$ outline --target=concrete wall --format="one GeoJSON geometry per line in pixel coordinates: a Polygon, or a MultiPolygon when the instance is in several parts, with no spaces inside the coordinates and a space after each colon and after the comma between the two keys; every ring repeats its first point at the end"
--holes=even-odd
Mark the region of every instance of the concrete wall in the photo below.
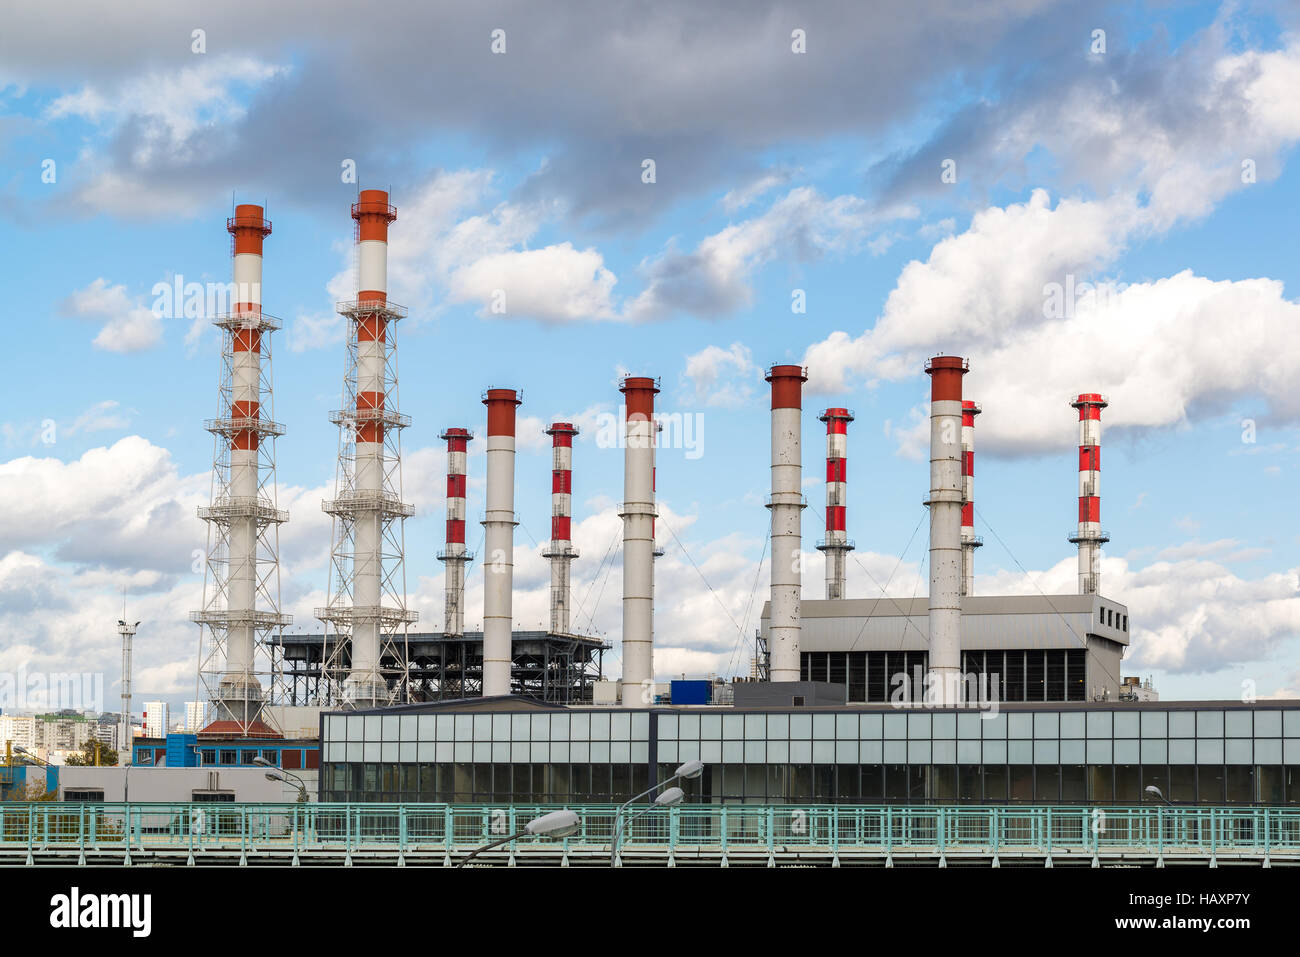
{"type": "MultiPolygon", "coordinates": [[[[234,792],[236,802],[293,802],[299,800],[296,786],[265,780],[266,768],[154,768],[139,766],[134,768],[112,767],[64,767],[60,769],[59,782],[60,801],[68,790],[101,789],[106,802],[123,802],[129,797],[131,802],[190,802],[195,791],[217,790],[234,792]]],[[[309,798],[314,800],[317,790],[315,771],[296,772],[306,785],[309,798]]]]}

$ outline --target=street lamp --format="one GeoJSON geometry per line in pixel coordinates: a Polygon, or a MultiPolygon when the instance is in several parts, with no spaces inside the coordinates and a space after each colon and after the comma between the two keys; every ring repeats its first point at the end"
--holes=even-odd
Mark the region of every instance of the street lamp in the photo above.
{"type": "MultiPolygon", "coordinates": [[[[615,821],[615,833],[611,842],[610,866],[614,866],[623,830],[623,816],[627,808],[642,798],[679,780],[692,780],[701,777],[705,766],[700,760],[691,760],[679,765],[672,776],[637,795],[626,802],[617,810],[615,821]]],[[[685,797],[680,788],[672,788],[668,793],[675,790],[679,796],[678,800],[671,803],[678,803],[685,797]]],[[[657,799],[655,804],[661,806],[659,803],[657,799]]]]}
{"type": "MultiPolygon", "coordinates": [[[[282,769],[278,769],[279,773],[269,772],[264,775],[266,779],[272,781],[278,781],[296,786],[300,794],[300,801],[305,803],[308,799],[305,784],[301,778],[289,771],[282,769]],[[294,780],[289,782],[285,775],[294,780]]],[[[260,766],[271,768],[278,767],[259,754],[253,758],[253,763],[260,766]]]]}
{"type": "MultiPolygon", "coordinates": [[[[134,759],[125,766],[124,775],[124,803],[129,803],[129,772],[135,765],[134,759]]],[[[139,766],[150,767],[154,764],[154,756],[152,751],[143,756],[139,766]]]]}
{"type": "Polygon", "coordinates": [[[525,825],[524,829],[509,836],[482,846],[476,849],[456,865],[459,869],[482,852],[520,838],[529,836],[559,838],[567,837],[577,832],[580,826],[580,819],[576,812],[565,809],[551,812],[534,819],[525,825]]]}
{"type": "Polygon", "coordinates": [[[1172,802],[1165,798],[1161,790],[1155,785],[1148,785],[1145,789],[1146,793],[1152,794],[1167,805],[1174,806],[1172,802]]]}

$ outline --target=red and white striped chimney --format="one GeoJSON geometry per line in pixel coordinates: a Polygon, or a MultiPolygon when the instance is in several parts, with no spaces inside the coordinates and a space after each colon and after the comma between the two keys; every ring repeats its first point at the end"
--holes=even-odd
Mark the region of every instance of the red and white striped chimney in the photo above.
{"type": "Polygon", "coordinates": [[[445,565],[445,598],[444,635],[463,636],[464,624],[463,602],[465,581],[465,564],[474,558],[466,549],[465,535],[466,519],[466,476],[467,444],[474,436],[466,428],[448,428],[440,436],[447,444],[446,537],[445,549],[437,556],[445,565]]]}
{"type": "Polygon", "coordinates": [[[927,503],[930,512],[929,671],[926,698],[929,703],[944,706],[960,704],[960,660],[962,548],[961,543],[961,512],[964,499],[962,457],[962,378],[970,369],[964,357],[937,356],[926,361],[925,370],[931,377],[931,443],[930,460],[931,489],[927,503]]]}
{"type": "Polygon", "coordinates": [[[802,383],[808,378],[804,368],[797,365],[772,365],[764,378],[771,383],[771,494],[767,505],[771,514],[771,536],[772,548],[769,627],[769,680],[773,682],[794,682],[800,679],[800,617],[802,549],[801,514],[805,504],[801,489],[801,449],[802,383]]]}
{"type": "Polygon", "coordinates": [[[551,578],[550,631],[554,634],[569,634],[571,597],[570,570],[572,560],[579,555],[571,540],[572,484],[572,452],[573,438],[579,431],[571,422],[555,422],[545,431],[553,440],[552,499],[551,536],[549,546],[542,556],[550,560],[551,578]]]}
{"type": "Polygon", "coordinates": [[[982,412],[981,407],[973,401],[962,400],[962,466],[964,501],[961,513],[962,573],[962,595],[973,595],[973,570],[974,550],[983,544],[982,539],[974,533],[973,466],[975,417],[982,412]]]}
{"type": "Polygon", "coordinates": [[[847,425],[854,420],[853,414],[845,408],[828,408],[821,413],[818,420],[826,423],[827,433],[826,478],[826,525],[825,540],[816,546],[825,554],[826,599],[841,599],[845,597],[846,562],[847,552],[854,550],[854,543],[847,538],[846,521],[847,459],[846,455],[847,425]]]}
{"type": "Polygon", "coordinates": [[[1100,457],[1101,411],[1108,406],[1108,401],[1099,393],[1078,394],[1071,404],[1079,412],[1079,457],[1078,524],[1076,533],[1068,539],[1078,546],[1079,589],[1081,594],[1094,594],[1100,591],[1100,571],[1101,545],[1109,541],[1109,537],[1100,527],[1100,457]]]}
{"type": "Polygon", "coordinates": [[[488,389],[481,399],[487,407],[486,467],[487,471],[485,526],[483,653],[483,697],[511,694],[510,678],[512,641],[513,535],[517,520],[514,510],[514,490],[516,411],[523,398],[511,389],[488,389]]]}
{"type": "Polygon", "coordinates": [[[621,381],[620,390],[624,397],[625,433],[625,478],[624,499],[619,512],[623,522],[623,609],[621,703],[624,707],[637,707],[653,703],[654,518],[657,513],[655,502],[655,460],[656,424],[654,420],[654,396],[660,391],[658,379],[628,376],[621,381]]]}

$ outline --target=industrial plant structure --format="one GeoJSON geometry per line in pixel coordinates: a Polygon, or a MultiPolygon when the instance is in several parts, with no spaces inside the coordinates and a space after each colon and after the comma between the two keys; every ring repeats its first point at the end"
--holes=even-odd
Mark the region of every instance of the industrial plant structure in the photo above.
{"type": "MultiPolygon", "coordinates": [[[[320,707],[321,799],[550,802],[614,800],[663,779],[680,760],[706,762],[692,799],[719,802],[926,801],[1137,802],[1150,783],[1187,802],[1300,802],[1300,703],[1135,701],[1120,667],[1130,636],[1129,609],[1100,591],[1100,417],[1106,398],[1084,391],[1071,403],[1080,415],[1076,595],[975,595],[974,422],[982,408],[962,395],[967,359],[939,354],[924,364],[931,384],[928,594],[906,598],[853,596],[848,588],[847,428],[855,415],[841,406],[821,412],[826,431],[825,599],[802,599],[802,390],[809,371],[797,365],[770,366],[770,590],[756,636],[758,677],[674,703],[654,679],[655,544],[659,380],[644,375],[623,377],[622,660],[617,684],[603,680],[603,639],[573,633],[571,565],[574,423],[559,420],[544,430],[552,439],[550,538],[541,550],[552,566],[547,630],[513,628],[514,505],[518,389],[488,388],[481,396],[486,409],[482,632],[464,630],[464,587],[476,557],[465,547],[468,428],[447,428],[444,630],[414,633],[405,589],[403,520],[414,512],[402,499],[399,433],[411,420],[398,411],[395,324],[405,312],[387,301],[386,239],[396,213],[384,191],[362,190],[351,212],[357,224],[358,298],[339,307],[350,323],[336,495],[323,505],[334,519],[330,588],[321,634],[283,635],[273,564],[258,569],[279,522],[268,439],[282,430],[259,412],[269,401],[269,319],[251,296],[228,322],[229,403],[213,427],[219,439],[213,506],[203,513],[222,538],[209,555],[220,590],[199,616],[209,649],[202,658],[214,714],[241,724],[247,737],[276,732],[250,722],[264,697],[250,662],[257,649],[274,650],[270,698],[280,707],[320,707]]],[[[240,207],[230,226],[236,238],[236,276],[260,280],[261,239],[270,231],[259,207],[240,207]]]]}

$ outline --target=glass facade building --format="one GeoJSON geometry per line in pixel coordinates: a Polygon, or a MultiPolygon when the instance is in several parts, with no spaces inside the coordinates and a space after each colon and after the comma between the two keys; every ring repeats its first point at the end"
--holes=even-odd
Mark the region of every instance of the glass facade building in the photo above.
{"type": "Polygon", "coordinates": [[[320,800],[529,803],[620,802],[670,775],[679,762],[699,758],[707,767],[701,778],[685,783],[688,801],[720,804],[941,803],[1138,804],[1150,784],[1176,804],[1300,804],[1300,702],[1270,702],[1267,706],[1217,702],[1006,705],[998,713],[882,707],[764,710],[723,708],[565,709],[519,703],[511,711],[487,700],[427,705],[379,712],[322,714],[320,800]]]}

